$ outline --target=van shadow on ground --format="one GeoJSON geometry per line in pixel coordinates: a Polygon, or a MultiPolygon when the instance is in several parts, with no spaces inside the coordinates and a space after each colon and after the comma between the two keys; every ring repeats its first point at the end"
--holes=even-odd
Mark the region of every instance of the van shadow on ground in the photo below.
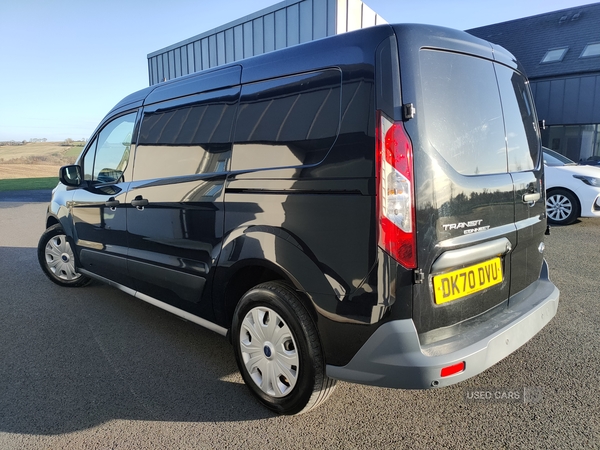
{"type": "Polygon", "coordinates": [[[35,248],[0,247],[0,392],[0,432],[53,435],[89,428],[113,419],[189,422],[254,420],[273,416],[255,401],[242,381],[236,366],[231,346],[225,338],[172,315],[110,287],[98,284],[82,288],[62,288],[51,283],[43,274],[37,264],[35,248]]]}

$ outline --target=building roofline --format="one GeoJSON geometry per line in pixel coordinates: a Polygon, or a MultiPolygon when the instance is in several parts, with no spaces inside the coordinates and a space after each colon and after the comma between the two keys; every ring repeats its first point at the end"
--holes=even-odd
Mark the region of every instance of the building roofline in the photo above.
{"type": "Polygon", "coordinates": [[[301,3],[306,0],[285,0],[278,3],[233,21],[209,30],[195,36],[191,37],[148,54],[147,57],[148,59],[191,43],[227,30],[243,24],[258,18],[296,4],[301,3]]]}
{"type": "Polygon", "coordinates": [[[552,15],[557,15],[560,13],[573,11],[577,9],[587,8],[587,7],[600,5],[600,1],[586,4],[575,6],[559,10],[552,11],[524,17],[501,22],[492,23],[472,28],[465,30],[466,31],[475,30],[494,26],[499,26],[511,23],[530,20],[536,18],[552,15]]]}

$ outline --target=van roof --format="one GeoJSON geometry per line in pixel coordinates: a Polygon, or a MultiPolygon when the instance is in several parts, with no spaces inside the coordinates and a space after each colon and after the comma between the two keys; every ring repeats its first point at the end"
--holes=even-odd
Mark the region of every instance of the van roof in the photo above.
{"type": "Polygon", "coordinates": [[[519,65],[512,54],[501,47],[493,44],[462,31],[437,26],[418,24],[404,24],[392,25],[384,24],[324,38],[289,47],[187,75],[145,88],[126,97],[115,106],[109,114],[121,109],[125,109],[214,89],[221,88],[334,66],[341,67],[347,64],[374,64],[375,52],[373,51],[384,39],[395,34],[400,41],[407,41],[410,46],[437,48],[467,53],[498,61],[517,69],[519,65]],[[197,83],[201,80],[205,84],[199,92],[197,83]]]}

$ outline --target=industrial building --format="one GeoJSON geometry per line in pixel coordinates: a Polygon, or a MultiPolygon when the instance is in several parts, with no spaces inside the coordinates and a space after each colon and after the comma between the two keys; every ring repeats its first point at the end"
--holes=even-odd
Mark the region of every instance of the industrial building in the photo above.
{"type": "Polygon", "coordinates": [[[150,85],[191,73],[283,48],[317,39],[387,22],[380,17],[370,8],[359,0],[287,0],[242,18],[152,53],[148,55],[149,80],[150,85]]]}
{"type": "Polygon", "coordinates": [[[500,45],[512,52],[523,65],[530,80],[539,119],[545,121],[546,128],[542,130],[542,144],[576,161],[592,159],[600,160],[600,2],[478,28],[466,31],[474,35],[500,45]]]}

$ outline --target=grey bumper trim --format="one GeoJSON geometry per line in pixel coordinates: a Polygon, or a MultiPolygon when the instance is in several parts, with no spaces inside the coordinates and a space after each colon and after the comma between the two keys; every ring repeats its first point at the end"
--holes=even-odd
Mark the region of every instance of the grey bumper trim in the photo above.
{"type": "Polygon", "coordinates": [[[507,254],[512,248],[510,241],[505,237],[491,241],[456,250],[450,250],[443,253],[433,264],[431,270],[432,274],[452,267],[456,267],[460,265],[467,265],[493,258],[493,257],[507,254]]]}
{"type": "Polygon", "coordinates": [[[461,346],[448,346],[447,342],[428,345],[426,352],[421,346],[413,321],[409,319],[383,323],[346,366],[337,366],[327,365],[327,375],[331,378],[358,383],[384,387],[411,389],[422,389],[452,385],[480,373],[504,358],[526,343],[546,325],[556,314],[559,301],[559,291],[549,280],[547,266],[545,262],[535,290],[526,298],[486,322],[483,326],[460,337],[461,346]],[[465,371],[444,378],[440,377],[441,368],[465,361],[465,371]],[[442,350],[449,347],[453,349],[449,352],[442,350]]]}

